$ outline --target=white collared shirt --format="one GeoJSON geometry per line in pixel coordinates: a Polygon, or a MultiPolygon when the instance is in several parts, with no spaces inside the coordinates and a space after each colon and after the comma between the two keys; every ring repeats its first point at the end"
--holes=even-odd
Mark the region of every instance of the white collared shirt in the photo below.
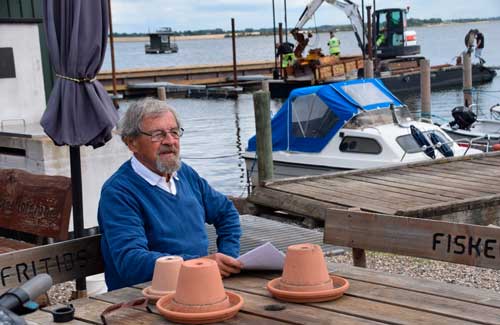
{"type": "Polygon", "coordinates": [[[157,186],[162,189],[175,196],[177,192],[175,182],[180,180],[177,176],[177,172],[174,172],[170,178],[169,182],[167,182],[165,177],[157,174],[152,171],[143,164],[133,155],[131,159],[131,164],[134,171],[151,185],[153,186],[157,186]]]}

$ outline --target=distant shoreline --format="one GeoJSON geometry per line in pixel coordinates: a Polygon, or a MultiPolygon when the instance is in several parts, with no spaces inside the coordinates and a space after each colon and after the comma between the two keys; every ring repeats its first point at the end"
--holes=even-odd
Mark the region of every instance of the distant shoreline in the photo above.
{"type": "MultiPolygon", "coordinates": [[[[172,36],[172,39],[176,41],[195,40],[224,39],[222,38],[230,37],[230,33],[226,33],[222,34],[195,35],[172,36]]],[[[445,26],[450,25],[473,24],[480,24],[492,22],[497,20],[477,20],[479,21],[461,22],[445,22],[433,24],[413,25],[408,28],[434,27],[445,26]]],[[[129,37],[122,37],[114,37],[114,42],[143,42],[145,43],[149,41],[149,36],[129,37]]],[[[236,36],[239,37],[245,37],[264,36],[269,35],[265,33],[259,35],[258,32],[254,32],[254,34],[248,35],[241,35],[239,31],[236,36]]],[[[339,31],[344,31],[348,32],[353,30],[343,30],[343,29],[339,31]]],[[[329,33],[326,31],[321,31],[318,33],[329,33]]]]}
{"type": "MultiPolygon", "coordinates": [[[[172,39],[176,41],[193,40],[215,39],[220,39],[225,38],[225,34],[211,34],[209,35],[200,35],[178,36],[173,36],[172,39]]],[[[142,37],[114,37],[114,41],[117,42],[146,42],[150,41],[148,36],[144,36],[142,37]]]]}

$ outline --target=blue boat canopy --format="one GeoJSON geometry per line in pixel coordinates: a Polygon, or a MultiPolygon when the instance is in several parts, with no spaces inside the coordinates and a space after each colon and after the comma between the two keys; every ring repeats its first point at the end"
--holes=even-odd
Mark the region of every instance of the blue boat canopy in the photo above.
{"type": "MultiPolygon", "coordinates": [[[[291,92],[289,97],[271,121],[272,135],[272,147],[274,151],[320,152],[343,126],[354,116],[364,111],[387,108],[392,104],[396,107],[402,106],[401,102],[377,79],[359,79],[319,86],[314,86],[296,89],[291,92]]],[[[247,151],[256,151],[256,136],[249,138],[247,151]]]]}

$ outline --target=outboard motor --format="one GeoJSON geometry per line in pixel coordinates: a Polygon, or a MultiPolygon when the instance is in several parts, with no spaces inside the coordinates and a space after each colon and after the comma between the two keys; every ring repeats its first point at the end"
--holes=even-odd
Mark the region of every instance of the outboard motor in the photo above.
{"type": "Polygon", "coordinates": [[[450,127],[454,128],[456,124],[460,130],[461,129],[468,130],[473,123],[476,122],[477,118],[476,119],[476,114],[471,111],[471,110],[466,108],[463,106],[458,106],[452,109],[452,115],[454,119],[454,120],[449,123],[450,127]]]}

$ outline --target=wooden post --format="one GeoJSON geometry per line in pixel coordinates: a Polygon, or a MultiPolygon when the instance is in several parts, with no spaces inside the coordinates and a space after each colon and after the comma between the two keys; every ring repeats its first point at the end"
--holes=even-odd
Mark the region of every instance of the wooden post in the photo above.
{"type": "Polygon", "coordinates": [[[233,85],[235,89],[238,86],[237,73],[236,52],[236,48],[235,33],[235,22],[234,18],[231,18],[232,39],[232,43],[233,63],[233,85]]]}
{"type": "MultiPolygon", "coordinates": [[[[366,253],[364,249],[360,248],[352,248],[352,251],[353,265],[358,267],[362,267],[366,268],[367,264],[366,259],[366,253]]],[[[347,209],[349,210],[347,211],[361,212],[361,209],[358,207],[352,207],[347,209]]]]}
{"type": "MultiPolygon", "coordinates": [[[[282,79],[286,81],[287,79],[286,69],[282,69],[283,63],[282,65],[283,60],[283,56],[281,53],[279,56],[279,65],[282,79]]],[[[278,39],[280,48],[283,42],[283,33],[282,22],[278,23],[278,39]]]]}
{"type": "Polygon", "coordinates": [[[363,249],[356,248],[352,248],[353,260],[353,265],[358,267],[362,267],[366,268],[367,264],[366,263],[366,257],[365,250],[363,249]]]}
{"type": "Polygon", "coordinates": [[[427,59],[423,59],[419,61],[420,69],[420,77],[421,99],[421,120],[427,122],[432,123],[431,112],[431,84],[430,65],[430,61],[427,59]]]}
{"type": "Polygon", "coordinates": [[[463,51],[463,84],[464,102],[464,106],[469,108],[472,104],[472,71],[471,58],[471,54],[467,53],[467,51],[463,51]]]}
{"type": "Polygon", "coordinates": [[[166,91],[165,87],[158,87],[157,90],[158,99],[162,101],[165,101],[166,99],[166,91]]]}
{"type": "Polygon", "coordinates": [[[368,54],[368,58],[371,59],[373,58],[373,54],[372,43],[373,45],[372,38],[372,32],[371,13],[371,6],[366,6],[367,14],[367,40],[368,44],[367,48],[368,54]]]}
{"type": "Polygon", "coordinates": [[[265,91],[256,91],[253,95],[256,130],[256,158],[258,162],[258,187],[266,180],[272,179],[273,175],[272,143],[272,139],[270,117],[270,93],[265,91]]]}
{"type": "Polygon", "coordinates": [[[262,84],[261,86],[263,91],[269,92],[269,80],[264,80],[263,79],[262,84]]]}
{"type": "Polygon", "coordinates": [[[373,66],[373,62],[371,59],[368,59],[364,60],[364,78],[373,78],[374,76],[373,66]]]}

